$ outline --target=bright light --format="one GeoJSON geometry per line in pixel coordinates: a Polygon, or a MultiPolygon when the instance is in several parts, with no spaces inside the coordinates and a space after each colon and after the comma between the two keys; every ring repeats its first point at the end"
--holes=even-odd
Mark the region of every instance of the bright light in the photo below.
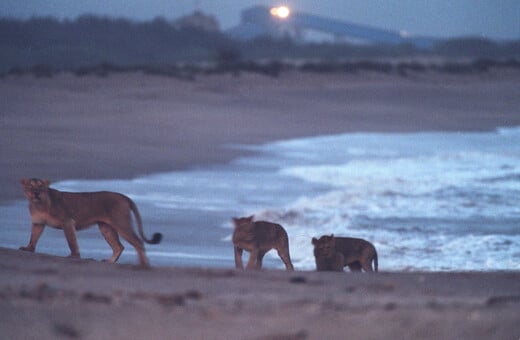
{"type": "Polygon", "coordinates": [[[406,38],[410,37],[410,33],[406,30],[402,29],[399,33],[402,38],[406,38]]]}
{"type": "Polygon", "coordinates": [[[286,6],[281,6],[277,7],[274,7],[270,9],[270,11],[271,15],[284,19],[288,17],[290,14],[290,9],[286,6]]]}

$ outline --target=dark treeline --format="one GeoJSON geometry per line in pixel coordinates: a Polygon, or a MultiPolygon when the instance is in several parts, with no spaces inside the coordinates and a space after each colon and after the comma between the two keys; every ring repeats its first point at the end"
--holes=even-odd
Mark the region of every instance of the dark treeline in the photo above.
{"type": "Polygon", "coordinates": [[[0,50],[2,55],[0,69],[4,71],[16,67],[24,68],[34,65],[45,64],[58,69],[68,70],[83,66],[104,63],[111,63],[121,65],[152,64],[167,64],[183,61],[198,62],[214,58],[215,50],[231,48],[231,42],[223,35],[217,32],[206,32],[188,29],[178,30],[161,17],[149,22],[138,23],[125,19],[117,19],[89,16],[82,16],[73,21],[66,20],[61,21],[51,18],[36,18],[26,21],[7,19],[0,20],[0,50]]]}
{"type": "Polygon", "coordinates": [[[224,68],[247,64],[255,60],[308,59],[331,60],[395,57],[436,56],[452,58],[491,59],[511,59],[520,58],[520,41],[498,43],[493,41],[477,38],[454,39],[440,42],[431,50],[420,50],[410,45],[382,46],[323,43],[298,44],[289,39],[275,40],[265,37],[246,42],[239,42],[231,40],[222,32],[210,32],[193,29],[180,29],[161,17],[147,22],[135,22],[130,20],[91,16],[80,16],[74,20],[59,20],[52,18],[35,18],[28,20],[0,19],[0,74],[22,70],[32,69],[63,71],[80,71],[96,66],[113,68],[117,66],[122,68],[135,67],[146,68],[151,72],[158,67],[171,66],[180,63],[212,62],[224,68]]]}

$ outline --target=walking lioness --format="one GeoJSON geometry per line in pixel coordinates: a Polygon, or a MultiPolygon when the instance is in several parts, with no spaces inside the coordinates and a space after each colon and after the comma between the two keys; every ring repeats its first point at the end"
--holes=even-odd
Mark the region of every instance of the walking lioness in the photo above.
{"type": "Polygon", "coordinates": [[[77,240],[76,231],[88,228],[94,224],[98,224],[100,230],[105,239],[113,250],[113,256],[106,261],[113,263],[117,261],[124,248],[119,239],[119,234],[134,247],[138,253],[140,264],[144,266],[149,265],[145,252],[143,241],[152,244],[158,244],[162,238],[161,233],[155,233],[150,241],[143,234],[141,217],[135,204],[131,199],[121,194],[113,192],[87,192],[79,193],[63,192],[50,188],[50,181],[39,179],[21,179],[21,183],[28,201],[32,224],[31,237],[28,245],[19,249],[34,252],[38,241],[46,225],[63,230],[71,252],[70,257],[80,258],[80,254],[77,240]],[[131,212],[133,212],[136,220],[139,233],[141,238],[137,236],[132,227],[131,212]]]}
{"type": "Polygon", "coordinates": [[[342,271],[345,266],[349,267],[351,271],[361,271],[362,268],[367,272],[378,271],[378,259],[375,247],[369,242],[365,240],[357,238],[341,237],[335,237],[333,234],[329,236],[325,235],[320,237],[319,239],[313,238],[312,243],[314,246],[314,253],[316,265],[318,271],[342,271]],[[374,263],[374,270],[372,267],[372,260],[374,263]]]}
{"type": "Polygon", "coordinates": [[[255,269],[261,269],[264,255],[271,249],[276,249],[280,257],[289,271],[293,271],[293,266],[290,259],[288,237],[286,232],[281,225],[269,222],[261,221],[253,221],[254,216],[249,217],[233,218],[235,228],[233,234],[232,240],[234,245],[235,255],[235,260],[236,268],[243,269],[242,257],[243,249],[251,253],[245,269],[257,268],[255,269]]]}

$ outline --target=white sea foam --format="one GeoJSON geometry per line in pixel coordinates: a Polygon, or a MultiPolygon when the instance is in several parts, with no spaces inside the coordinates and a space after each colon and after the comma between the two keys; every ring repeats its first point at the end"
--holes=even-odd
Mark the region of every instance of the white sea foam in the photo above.
{"type": "Polygon", "coordinates": [[[375,244],[380,254],[380,268],[391,270],[501,270],[520,268],[520,209],[517,202],[520,198],[520,128],[506,128],[495,132],[477,133],[356,134],[306,139],[279,143],[274,146],[281,156],[292,159],[280,168],[280,174],[300,179],[308,183],[320,184],[330,188],[321,193],[302,197],[281,208],[258,211],[259,216],[280,222],[290,231],[293,257],[297,266],[309,269],[315,267],[310,247],[310,237],[332,234],[366,238],[375,244]],[[306,155],[304,160],[295,162],[294,155],[306,155]]]}

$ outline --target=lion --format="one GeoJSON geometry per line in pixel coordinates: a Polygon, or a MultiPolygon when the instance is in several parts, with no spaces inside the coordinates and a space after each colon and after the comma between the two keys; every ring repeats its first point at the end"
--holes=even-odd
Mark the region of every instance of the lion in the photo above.
{"type": "Polygon", "coordinates": [[[264,221],[253,221],[254,215],[253,216],[238,218],[233,218],[234,229],[232,240],[235,252],[235,264],[237,269],[243,269],[242,256],[243,250],[247,250],[250,254],[246,269],[261,269],[264,255],[271,249],[276,249],[280,257],[284,263],[288,271],[293,271],[294,269],[290,258],[288,237],[286,231],[281,225],[264,221]]]}
{"type": "Polygon", "coordinates": [[[21,250],[34,252],[38,241],[46,225],[63,230],[71,252],[69,257],[80,258],[80,254],[77,239],[76,232],[97,224],[103,236],[112,249],[112,257],[104,261],[115,263],[119,258],[124,248],[119,239],[119,234],[136,249],[141,266],[149,267],[149,263],[145,253],[143,241],[152,244],[158,244],[162,238],[162,234],[156,232],[150,240],[144,236],[141,218],[135,203],[128,197],[118,193],[105,191],[99,192],[85,192],[75,193],[58,191],[49,187],[51,181],[40,179],[20,179],[25,195],[29,202],[29,208],[32,224],[30,240],[27,246],[18,248],[21,250]],[[132,227],[131,212],[134,214],[141,239],[137,236],[132,227]]]}
{"type": "Polygon", "coordinates": [[[378,258],[376,250],[373,244],[363,239],[344,237],[336,237],[332,234],[329,236],[323,235],[318,239],[312,237],[312,243],[314,246],[314,253],[316,265],[318,271],[343,271],[344,266],[348,266],[351,271],[360,272],[362,269],[367,272],[378,271],[378,258]],[[374,270],[372,267],[372,260],[374,263],[374,270]]]}

